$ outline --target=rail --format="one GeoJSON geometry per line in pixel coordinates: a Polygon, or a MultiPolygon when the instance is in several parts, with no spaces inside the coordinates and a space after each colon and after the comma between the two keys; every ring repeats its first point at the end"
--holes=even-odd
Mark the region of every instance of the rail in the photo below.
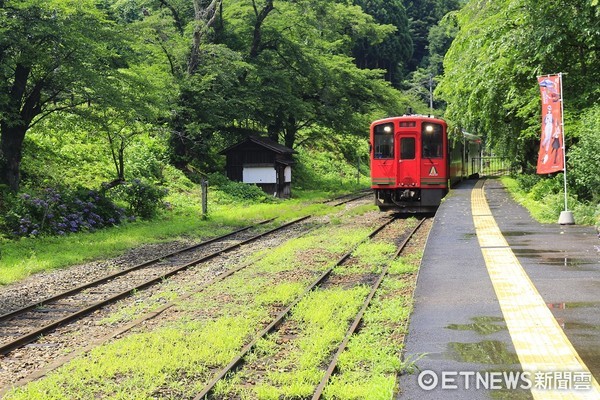
{"type": "MultiPolygon", "coordinates": [[[[313,394],[312,400],[317,400],[321,399],[326,386],[330,378],[334,375],[340,355],[346,348],[352,336],[357,332],[366,311],[380,286],[388,271],[390,264],[388,263],[381,272],[376,282],[372,287],[370,292],[359,311],[332,359],[327,369],[325,374],[313,394]]],[[[411,231],[400,245],[392,258],[392,261],[399,256],[410,240],[422,225],[426,218],[422,218],[415,228],[411,231]]]]}
{"type": "MultiPolygon", "coordinates": [[[[52,331],[62,325],[76,320],[90,313],[116,301],[129,296],[139,290],[147,288],[191,267],[207,261],[239,247],[257,240],[279,230],[308,219],[310,215],[292,221],[234,244],[213,252],[174,268],[158,276],[143,282],[118,293],[105,298],[97,302],[82,307],[39,328],[30,331],[0,345],[0,355],[5,355],[18,348],[36,340],[41,336],[52,331]]],[[[46,305],[93,287],[110,282],[117,276],[121,277],[130,272],[139,270],[143,267],[151,265],[166,258],[207,244],[271,221],[267,220],[251,227],[244,228],[237,231],[178,251],[146,262],[126,270],[105,277],[52,297],[1,316],[4,321],[10,321],[14,318],[18,318],[25,313],[36,310],[42,305],[46,305]]],[[[10,328],[10,325],[4,327],[10,328]]]]}
{"type": "Polygon", "coordinates": [[[358,243],[325,271],[301,294],[266,327],[260,332],[256,336],[251,342],[244,346],[240,352],[229,364],[219,371],[216,375],[199,394],[194,397],[194,400],[202,400],[211,396],[217,383],[233,372],[243,364],[246,357],[254,348],[259,341],[280,326],[287,318],[290,314],[291,310],[311,292],[324,283],[332,273],[336,267],[341,265],[349,259],[358,246],[376,235],[382,230],[393,222],[396,219],[392,217],[371,232],[368,236],[358,243]]]}

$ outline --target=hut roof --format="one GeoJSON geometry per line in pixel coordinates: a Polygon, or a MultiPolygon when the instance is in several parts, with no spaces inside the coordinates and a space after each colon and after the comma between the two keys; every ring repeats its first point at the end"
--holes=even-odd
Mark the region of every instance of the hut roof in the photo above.
{"type": "Polygon", "coordinates": [[[244,140],[225,149],[218,154],[225,154],[238,147],[247,143],[254,143],[266,148],[276,153],[281,154],[292,154],[297,152],[292,149],[282,145],[268,138],[259,136],[250,136],[244,140]]]}

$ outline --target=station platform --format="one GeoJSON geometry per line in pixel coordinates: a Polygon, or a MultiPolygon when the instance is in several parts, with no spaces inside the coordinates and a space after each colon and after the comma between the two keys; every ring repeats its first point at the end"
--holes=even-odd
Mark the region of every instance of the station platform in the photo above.
{"type": "Polygon", "coordinates": [[[541,224],[533,220],[524,208],[514,202],[497,179],[467,181],[451,191],[439,208],[425,248],[414,297],[415,301],[405,345],[404,359],[411,367],[399,379],[399,399],[600,399],[600,241],[594,228],[575,225],[541,224]]]}

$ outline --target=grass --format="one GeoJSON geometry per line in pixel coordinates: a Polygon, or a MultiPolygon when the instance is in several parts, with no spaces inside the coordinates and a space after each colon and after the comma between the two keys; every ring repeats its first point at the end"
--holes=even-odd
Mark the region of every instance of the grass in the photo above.
{"type": "MultiPolygon", "coordinates": [[[[254,264],[204,291],[179,302],[173,310],[177,318],[174,322],[165,322],[150,332],[138,332],[97,348],[84,356],[77,358],[40,380],[6,394],[5,399],[73,399],[106,398],[128,399],[143,398],[177,398],[188,397],[200,391],[202,386],[211,378],[215,368],[222,368],[244,344],[271,319],[273,306],[285,306],[298,296],[318,272],[331,265],[331,261],[368,234],[365,229],[350,229],[346,226],[331,226],[318,229],[307,236],[291,240],[255,260],[254,264]]],[[[324,300],[316,297],[309,308],[300,308],[296,313],[298,319],[316,318],[320,324],[330,324],[354,312],[330,314],[319,311],[324,300]]],[[[172,287],[167,286],[165,291],[145,300],[147,307],[136,305],[127,311],[119,312],[115,320],[122,321],[143,310],[150,308],[161,299],[172,295],[172,287]]],[[[271,351],[269,342],[262,342],[256,351],[263,353],[271,351]]],[[[349,297],[341,293],[337,297],[338,304],[346,304],[349,297]]],[[[314,354],[315,348],[308,343],[302,353],[314,354]]],[[[290,383],[290,387],[303,386],[301,380],[290,383]]],[[[310,363],[310,355],[302,358],[302,364],[310,363]]]]}
{"type": "MultiPolygon", "coordinates": [[[[370,290],[368,286],[359,285],[349,288],[334,287],[313,292],[296,306],[283,331],[278,331],[261,340],[258,347],[246,361],[249,366],[219,384],[216,396],[252,399],[310,398],[323,375],[324,367],[344,336],[350,323],[370,290]],[[292,338],[283,340],[281,334],[293,332],[292,338]],[[249,387],[246,382],[255,382],[249,387]]],[[[400,360],[403,336],[406,332],[409,315],[412,308],[412,290],[415,274],[421,258],[417,254],[406,258],[394,260],[389,273],[363,319],[362,329],[352,337],[349,346],[341,356],[338,366],[339,373],[330,380],[326,390],[326,398],[345,399],[391,399],[396,391],[396,374],[407,367],[400,360]]],[[[389,261],[396,248],[393,244],[383,241],[369,241],[360,245],[353,254],[355,258],[351,268],[336,268],[334,273],[344,275],[372,273],[389,261]]]]}
{"type": "Polygon", "coordinates": [[[175,300],[179,297],[178,292],[179,287],[178,286],[167,283],[164,289],[147,301],[141,301],[145,298],[145,294],[138,293],[133,296],[134,302],[129,306],[119,308],[116,312],[105,318],[100,321],[99,324],[104,325],[110,325],[123,322],[132,321],[143,314],[160,307],[175,300]]]}
{"type": "MultiPolygon", "coordinates": [[[[180,216],[174,215],[155,221],[143,221],[103,230],[92,233],[82,233],[61,237],[26,238],[2,243],[2,256],[0,260],[0,284],[5,285],[22,279],[34,273],[51,270],[100,258],[114,257],[129,249],[143,244],[164,242],[183,235],[199,238],[209,234],[214,235],[222,234],[232,229],[219,223],[196,220],[187,216],[180,216]]],[[[238,227],[246,221],[238,220],[238,227]]]]}
{"type": "Polygon", "coordinates": [[[554,206],[546,202],[533,199],[528,192],[522,191],[519,187],[518,181],[513,178],[507,177],[502,177],[501,180],[515,201],[520,204],[528,210],[534,219],[543,223],[547,223],[556,222],[558,216],[554,210],[554,206]]]}
{"type": "Polygon", "coordinates": [[[145,244],[165,242],[184,237],[196,239],[221,235],[242,226],[249,225],[258,221],[273,218],[286,221],[310,214],[315,215],[323,215],[334,211],[333,207],[321,204],[304,204],[299,199],[275,204],[258,204],[236,207],[215,205],[209,215],[209,219],[202,220],[199,206],[194,196],[186,205],[181,197],[169,199],[175,204],[180,204],[175,209],[152,221],[140,221],[91,233],[82,233],[59,237],[25,238],[13,241],[0,241],[0,285],[6,285],[23,279],[35,273],[57,269],[102,258],[108,258],[117,256],[132,248],[145,244]]]}
{"type": "MultiPolygon", "coordinates": [[[[532,187],[525,191],[517,179],[507,176],[502,176],[501,181],[515,201],[527,209],[533,218],[539,222],[544,223],[557,223],[560,213],[564,208],[564,192],[554,194],[551,190],[547,190],[547,180],[542,180],[532,187]]],[[[568,200],[568,209],[573,212],[574,219],[578,225],[591,225],[600,226],[600,207],[598,204],[581,202],[577,199],[569,195],[568,200]]]]}
{"type": "Polygon", "coordinates": [[[397,388],[396,375],[406,368],[400,357],[403,346],[403,338],[407,331],[409,316],[412,309],[412,300],[411,289],[414,280],[413,275],[419,264],[414,256],[412,260],[398,259],[394,261],[375,298],[365,313],[360,331],[352,337],[346,350],[340,357],[338,364],[338,373],[331,378],[325,390],[325,398],[346,399],[361,399],[388,400],[393,398],[397,388]]]}
{"type": "Polygon", "coordinates": [[[379,273],[383,266],[390,262],[390,259],[396,250],[396,248],[392,243],[378,242],[367,242],[362,244],[353,252],[353,256],[357,258],[360,264],[359,264],[358,268],[353,268],[353,270],[357,270],[364,273],[367,266],[370,273],[379,273]]]}
{"type": "Polygon", "coordinates": [[[299,332],[297,337],[283,355],[278,353],[282,347],[275,345],[279,335],[277,332],[261,342],[260,353],[254,356],[273,360],[273,364],[265,373],[263,381],[250,390],[240,387],[239,383],[246,378],[243,374],[221,384],[215,395],[222,396],[233,394],[243,397],[257,397],[263,399],[294,398],[305,398],[310,396],[321,379],[322,373],[320,366],[327,361],[330,353],[344,337],[348,325],[358,310],[369,291],[368,287],[358,286],[351,289],[334,288],[326,290],[312,292],[294,308],[288,324],[295,326],[299,332]]]}
{"type": "Polygon", "coordinates": [[[105,346],[94,349],[87,356],[76,359],[60,370],[51,374],[45,379],[34,382],[25,388],[18,389],[6,395],[4,399],[28,399],[45,398],[68,399],[112,398],[121,399],[147,398],[162,391],[169,393],[174,398],[190,396],[210,377],[209,368],[227,363],[242,345],[247,333],[252,330],[252,320],[243,318],[223,317],[214,321],[180,324],[150,333],[142,333],[134,334],[105,346]]]}
{"type": "MultiPolygon", "coordinates": [[[[345,229],[336,228],[332,230],[318,230],[311,235],[290,240],[280,246],[253,253],[247,260],[240,260],[245,264],[253,264],[253,268],[260,271],[259,275],[254,275],[250,273],[238,274],[217,286],[206,289],[208,296],[218,296],[219,292],[226,292],[230,295],[241,296],[247,296],[256,292],[259,287],[269,287],[257,296],[255,300],[258,304],[265,306],[277,306],[287,304],[304,290],[307,282],[285,282],[265,283],[261,276],[263,273],[280,274],[287,271],[300,270],[304,269],[303,262],[309,257],[316,262],[320,262],[325,265],[333,259],[346,248],[351,246],[367,234],[366,230],[358,230],[350,233],[345,229]],[[326,251],[321,249],[326,247],[331,249],[326,251]]],[[[158,293],[143,301],[135,301],[130,305],[121,308],[110,316],[102,320],[101,324],[112,324],[131,321],[139,317],[144,313],[157,308],[168,302],[176,300],[182,290],[178,284],[167,281],[162,290],[158,293]]],[[[191,286],[182,291],[192,290],[191,286]]],[[[198,298],[205,296],[199,293],[198,298]]]]}

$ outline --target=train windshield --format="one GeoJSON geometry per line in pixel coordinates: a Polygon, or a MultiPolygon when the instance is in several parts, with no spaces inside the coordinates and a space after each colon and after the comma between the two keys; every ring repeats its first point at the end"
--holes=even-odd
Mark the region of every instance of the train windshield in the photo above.
{"type": "Polygon", "coordinates": [[[422,157],[429,158],[443,158],[443,129],[442,125],[438,124],[430,123],[423,123],[422,128],[422,157]]]}
{"type": "Polygon", "coordinates": [[[389,159],[394,157],[394,131],[392,123],[386,123],[374,127],[374,155],[373,153],[375,159],[389,159]]]}
{"type": "Polygon", "coordinates": [[[415,138],[409,137],[403,137],[405,138],[401,138],[400,145],[400,159],[405,160],[415,159],[415,138]]]}

